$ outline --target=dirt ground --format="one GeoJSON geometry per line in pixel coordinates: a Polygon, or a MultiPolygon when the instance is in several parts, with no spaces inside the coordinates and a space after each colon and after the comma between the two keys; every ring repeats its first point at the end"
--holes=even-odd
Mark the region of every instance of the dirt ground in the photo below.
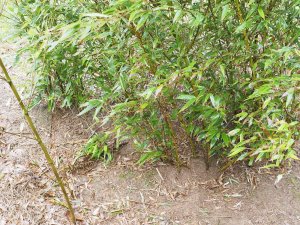
{"type": "MultiPolygon", "coordinates": [[[[163,225],[178,224],[244,225],[261,224],[292,225],[300,224],[300,167],[298,163],[294,163],[279,170],[262,170],[258,168],[251,168],[241,165],[230,169],[224,175],[218,172],[218,166],[215,162],[209,171],[205,171],[205,166],[201,158],[191,159],[187,168],[178,169],[173,166],[161,163],[140,167],[136,165],[136,155],[130,145],[125,146],[115,158],[114,162],[106,166],[100,162],[89,171],[71,171],[67,169],[72,163],[76,154],[93,131],[92,122],[87,118],[77,117],[78,110],[57,110],[53,113],[49,113],[44,105],[40,105],[30,112],[51,153],[65,181],[69,183],[69,189],[73,194],[73,204],[77,213],[78,224],[159,224],[163,225]]],[[[24,224],[69,224],[67,211],[63,204],[63,199],[52,174],[48,167],[37,143],[32,138],[30,131],[23,118],[20,110],[7,84],[0,80],[0,127],[5,128],[0,134],[0,225],[24,224]]],[[[20,64],[13,66],[14,57],[18,44],[0,43],[0,55],[3,59],[21,92],[30,86],[30,82],[24,83],[25,77],[29,77],[26,71],[29,71],[27,66],[20,64]]]]}

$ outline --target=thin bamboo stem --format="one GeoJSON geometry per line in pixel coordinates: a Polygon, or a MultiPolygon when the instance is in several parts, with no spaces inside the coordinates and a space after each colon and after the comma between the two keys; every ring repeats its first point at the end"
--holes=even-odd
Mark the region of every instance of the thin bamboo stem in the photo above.
{"type": "MultiPolygon", "coordinates": [[[[235,0],[235,4],[237,11],[237,13],[240,24],[244,23],[244,21],[241,9],[240,4],[238,0],[235,0]]],[[[246,49],[249,53],[250,51],[250,47],[248,35],[246,30],[244,30],[243,33],[245,41],[246,47],[246,49]]]]}
{"type": "Polygon", "coordinates": [[[73,224],[76,224],[76,220],[73,207],[69,198],[62,180],[59,175],[57,169],[54,164],[54,162],[50,155],[37,130],[30,116],[29,115],[28,111],[23,102],[21,98],[6,69],[3,63],[1,57],[0,60],[0,66],[2,69],[5,76],[5,80],[9,85],[19,104],[22,110],[26,120],[34,135],[36,140],[40,146],[45,156],[47,161],[53,172],[60,187],[66,201],[70,214],[71,220],[73,224]]]}
{"type": "MultiPolygon", "coordinates": [[[[235,6],[237,11],[238,19],[240,23],[240,24],[244,23],[243,13],[242,12],[239,0],[235,0],[235,6]]],[[[251,53],[251,49],[249,37],[246,29],[244,29],[243,32],[245,43],[246,51],[249,53],[251,53]]],[[[250,56],[250,62],[251,70],[253,70],[253,64],[254,66],[252,56],[250,56]]],[[[252,71],[252,77],[254,77],[254,71],[252,71]]]]}
{"type": "Polygon", "coordinates": [[[184,117],[183,119],[182,115],[179,114],[178,116],[179,120],[180,123],[185,132],[185,134],[187,137],[191,148],[192,156],[195,157],[196,155],[196,146],[191,136],[188,131],[188,126],[184,120],[184,117]]]}

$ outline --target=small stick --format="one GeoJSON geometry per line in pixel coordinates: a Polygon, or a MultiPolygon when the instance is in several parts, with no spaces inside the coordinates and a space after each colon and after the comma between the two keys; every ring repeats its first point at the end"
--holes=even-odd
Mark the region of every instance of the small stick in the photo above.
{"type": "Polygon", "coordinates": [[[156,170],[162,181],[164,181],[164,179],[161,174],[158,168],[156,168],[156,170]]]}
{"type": "Polygon", "coordinates": [[[1,129],[0,134],[3,133],[10,134],[11,135],[18,136],[22,138],[32,139],[33,140],[37,140],[35,138],[26,136],[21,134],[22,133],[16,133],[10,132],[3,130],[2,131],[1,129]]]}
{"type": "Polygon", "coordinates": [[[205,216],[203,217],[210,218],[232,218],[232,216],[205,216]]]}
{"type": "Polygon", "coordinates": [[[145,202],[141,202],[133,200],[127,200],[130,202],[138,204],[146,205],[153,206],[153,204],[145,202]]]}

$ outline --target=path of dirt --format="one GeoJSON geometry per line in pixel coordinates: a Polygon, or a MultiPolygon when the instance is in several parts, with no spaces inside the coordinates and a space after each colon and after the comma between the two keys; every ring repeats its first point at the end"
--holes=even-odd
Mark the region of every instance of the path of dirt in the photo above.
{"type": "MultiPolygon", "coordinates": [[[[261,224],[292,225],[300,224],[300,166],[296,164],[285,169],[274,171],[262,171],[245,167],[237,167],[220,177],[215,165],[207,172],[201,159],[194,159],[189,163],[189,167],[178,170],[173,166],[161,164],[154,166],[137,167],[135,163],[136,156],[130,145],[124,147],[111,165],[105,166],[100,163],[90,172],[73,174],[66,172],[67,166],[71,164],[75,154],[92,132],[91,123],[87,118],[78,118],[76,109],[66,111],[58,110],[54,113],[48,113],[46,107],[42,105],[34,109],[31,113],[62,174],[74,196],[73,203],[75,207],[80,224],[181,224],[242,225],[261,224]],[[275,186],[276,178],[278,182],[275,186]]],[[[4,128],[5,132],[20,133],[24,137],[20,137],[6,133],[0,134],[0,225],[13,224],[69,224],[65,208],[60,205],[63,200],[56,183],[37,144],[26,137],[32,137],[17,105],[7,85],[0,79],[0,127],[4,128]]],[[[0,55],[4,60],[20,90],[23,83],[22,79],[25,75],[26,68],[18,66],[11,69],[16,45],[1,43],[0,48],[0,55]]]]}

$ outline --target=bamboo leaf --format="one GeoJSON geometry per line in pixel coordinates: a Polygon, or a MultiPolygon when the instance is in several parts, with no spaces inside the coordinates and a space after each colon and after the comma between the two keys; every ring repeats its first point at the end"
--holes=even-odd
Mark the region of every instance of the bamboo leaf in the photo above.
{"type": "Polygon", "coordinates": [[[261,6],[258,7],[258,12],[261,17],[265,20],[265,15],[263,10],[261,6]]]}
{"type": "Polygon", "coordinates": [[[190,95],[182,94],[178,96],[177,99],[184,100],[189,100],[197,98],[193,95],[190,95]]]}
{"type": "Polygon", "coordinates": [[[247,22],[246,21],[244,22],[236,28],[235,33],[240,33],[246,29],[247,27],[247,22]]]}
{"type": "Polygon", "coordinates": [[[144,27],[144,25],[146,22],[149,16],[149,14],[144,14],[140,19],[138,23],[137,24],[136,29],[139,30],[143,25],[144,27]]]}
{"type": "Polygon", "coordinates": [[[222,138],[224,142],[227,147],[229,146],[230,140],[229,136],[225,133],[222,133],[222,138]]]}
{"type": "Polygon", "coordinates": [[[240,132],[240,129],[235,129],[231,131],[228,133],[228,136],[233,136],[240,132]]]}
{"type": "Polygon", "coordinates": [[[242,146],[243,147],[239,147],[232,149],[229,155],[229,157],[233,157],[237,155],[246,149],[246,148],[242,146]]]}
{"type": "Polygon", "coordinates": [[[83,17],[90,17],[105,18],[109,18],[112,16],[108,15],[107,15],[99,13],[86,13],[81,16],[83,17]]]}
{"type": "Polygon", "coordinates": [[[193,98],[191,99],[181,108],[179,112],[181,112],[185,110],[191,106],[192,105],[193,105],[196,100],[196,98],[193,98]]]}
{"type": "Polygon", "coordinates": [[[229,14],[230,10],[230,8],[228,4],[224,6],[223,6],[222,10],[221,21],[223,22],[228,14],[229,14]]]}

